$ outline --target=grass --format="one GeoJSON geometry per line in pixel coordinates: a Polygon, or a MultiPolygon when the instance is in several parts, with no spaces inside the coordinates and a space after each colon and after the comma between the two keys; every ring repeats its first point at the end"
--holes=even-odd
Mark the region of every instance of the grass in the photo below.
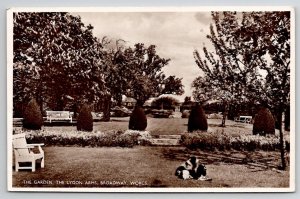
{"type": "Polygon", "coordinates": [[[17,172],[13,172],[13,187],[116,187],[120,186],[131,187],[250,187],[289,187],[289,171],[284,171],[280,173],[273,170],[280,162],[278,152],[236,152],[232,151],[228,152],[212,152],[190,151],[183,147],[160,147],[108,148],[55,147],[45,147],[45,169],[38,168],[36,172],[32,172],[24,170],[17,172]],[[210,182],[205,182],[193,180],[178,180],[174,174],[175,170],[181,163],[187,159],[191,155],[196,155],[207,167],[208,175],[214,179],[210,182]]]}
{"type": "MultiPolygon", "coordinates": [[[[258,187],[289,187],[289,168],[285,171],[281,172],[277,172],[276,168],[280,165],[280,156],[279,152],[267,152],[259,151],[251,152],[235,151],[233,150],[221,152],[215,151],[216,152],[191,151],[183,147],[138,147],[130,148],[108,147],[95,148],[79,147],[61,147],[53,146],[51,147],[45,147],[46,164],[44,169],[39,168],[36,172],[32,172],[24,170],[19,172],[13,172],[13,187],[20,187],[116,187],[120,186],[133,187],[239,187],[258,187]],[[206,182],[191,180],[178,180],[174,174],[176,168],[191,155],[196,155],[207,167],[208,175],[214,179],[210,182],[206,182]],[[56,181],[60,181],[59,185],[56,181]]],[[[186,132],[188,120],[179,118],[152,118],[148,117],[148,125],[146,130],[150,131],[152,135],[175,134],[181,134],[186,132]]],[[[225,128],[220,127],[221,120],[217,119],[208,119],[209,128],[208,131],[222,131],[227,132],[233,135],[246,134],[252,134],[252,124],[237,123],[227,120],[225,128]]],[[[127,130],[129,118],[111,118],[111,122],[94,122],[94,130],[105,132],[113,130],[127,130]]],[[[77,126],[45,126],[45,129],[54,130],[75,131],[77,126]]]]}
{"type": "MultiPolygon", "coordinates": [[[[150,131],[152,135],[180,134],[181,134],[187,131],[188,118],[154,118],[148,117],[147,120],[148,124],[146,130],[150,131]]],[[[246,134],[252,134],[252,124],[239,123],[229,120],[226,121],[226,128],[220,127],[221,121],[220,119],[208,119],[208,124],[209,126],[208,131],[214,131],[218,130],[221,131],[223,130],[235,134],[245,133],[246,134]]],[[[98,130],[103,132],[113,130],[127,130],[128,128],[129,117],[118,118],[112,117],[110,122],[94,122],[94,130],[98,130]]],[[[62,128],[67,131],[76,130],[76,126],[44,126],[44,128],[53,130],[57,129],[61,130],[62,128]]]]}

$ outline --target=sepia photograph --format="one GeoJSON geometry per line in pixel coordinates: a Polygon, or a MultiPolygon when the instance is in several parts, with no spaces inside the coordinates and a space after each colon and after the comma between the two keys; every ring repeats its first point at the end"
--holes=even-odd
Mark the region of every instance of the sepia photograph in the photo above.
{"type": "Polygon", "coordinates": [[[183,7],[123,8],[12,8],[7,11],[7,153],[7,182],[9,191],[123,192],[295,192],[295,28],[294,9],[290,7],[183,7]]]}

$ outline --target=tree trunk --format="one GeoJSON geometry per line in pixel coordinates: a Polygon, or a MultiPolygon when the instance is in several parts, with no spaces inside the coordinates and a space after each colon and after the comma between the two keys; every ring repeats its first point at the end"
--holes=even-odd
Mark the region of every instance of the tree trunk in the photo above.
{"type": "Polygon", "coordinates": [[[109,95],[104,97],[103,106],[103,121],[110,121],[110,117],[111,101],[111,96],[109,95]]]}
{"type": "Polygon", "coordinates": [[[281,161],[282,165],[281,165],[280,169],[284,170],[286,169],[285,154],[284,144],[283,135],[284,129],[283,131],[282,118],[283,113],[282,108],[280,108],[278,118],[279,125],[280,139],[280,145],[281,161]]]}
{"type": "Polygon", "coordinates": [[[290,129],[290,107],[289,105],[286,109],[285,114],[284,113],[285,117],[284,121],[285,125],[285,130],[289,131],[290,129]]]}
{"type": "Polygon", "coordinates": [[[221,127],[225,127],[226,120],[228,109],[227,103],[225,101],[224,105],[224,109],[223,114],[221,127]]]}

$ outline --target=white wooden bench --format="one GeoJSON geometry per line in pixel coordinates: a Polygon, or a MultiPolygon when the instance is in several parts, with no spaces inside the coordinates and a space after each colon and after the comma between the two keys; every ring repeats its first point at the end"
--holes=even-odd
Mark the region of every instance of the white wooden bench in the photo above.
{"type": "Polygon", "coordinates": [[[73,112],[65,111],[46,111],[47,121],[49,121],[51,123],[53,121],[68,121],[72,122],[72,120],[73,112]]]}
{"type": "Polygon", "coordinates": [[[240,116],[236,118],[233,120],[236,122],[248,123],[252,123],[252,116],[240,116]]]}
{"type": "Polygon", "coordinates": [[[41,168],[44,168],[44,152],[41,146],[45,145],[43,143],[35,144],[27,144],[25,136],[25,133],[20,133],[22,134],[17,134],[13,135],[13,146],[15,158],[15,169],[18,173],[19,169],[31,169],[33,173],[36,169],[36,162],[37,160],[41,160],[41,168]],[[23,166],[19,163],[25,163],[30,161],[31,165],[32,166],[23,166]],[[35,153],[31,150],[35,147],[38,147],[38,153],[35,153]]]}

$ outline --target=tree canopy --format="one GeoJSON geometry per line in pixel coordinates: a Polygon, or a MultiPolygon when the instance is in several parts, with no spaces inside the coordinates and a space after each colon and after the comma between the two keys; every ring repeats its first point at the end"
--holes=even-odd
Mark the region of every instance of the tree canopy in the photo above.
{"type": "MultiPolygon", "coordinates": [[[[203,52],[195,51],[194,56],[197,65],[203,71],[204,75],[194,80],[193,85],[195,89],[193,94],[195,99],[204,101],[208,98],[223,99],[225,105],[229,103],[256,102],[275,109],[278,114],[278,121],[282,126],[282,113],[289,104],[290,94],[290,12],[245,12],[241,13],[231,12],[212,12],[213,23],[210,28],[210,33],[207,37],[214,47],[213,51],[204,47],[203,52]]],[[[280,126],[280,142],[282,147],[281,156],[283,167],[285,167],[283,145],[282,131],[280,126]]]]}
{"type": "Polygon", "coordinates": [[[138,43],[131,47],[124,47],[126,46],[119,47],[113,52],[111,57],[112,61],[112,65],[109,70],[109,76],[107,76],[107,82],[113,97],[120,103],[122,94],[128,97],[131,97],[137,100],[138,104],[143,105],[145,101],[152,97],[156,97],[162,94],[173,94],[180,95],[184,92],[182,83],[181,82],[182,79],[174,76],[166,76],[162,69],[170,63],[170,59],[162,58],[157,54],[155,45],[146,46],[142,43],[138,43]]]}
{"type": "Polygon", "coordinates": [[[22,102],[27,101],[31,98],[36,98],[40,104],[46,103],[52,109],[63,109],[65,105],[65,99],[74,99],[77,101],[86,101],[91,103],[98,100],[100,96],[108,92],[105,86],[103,75],[103,64],[104,66],[102,45],[92,33],[92,25],[85,26],[81,21],[80,17],[76,17],[66,13],[43,12],[37,13],[31,12],[13,13],[14,25],[13,29],[14,35],[14,102],[22,102]]]}

